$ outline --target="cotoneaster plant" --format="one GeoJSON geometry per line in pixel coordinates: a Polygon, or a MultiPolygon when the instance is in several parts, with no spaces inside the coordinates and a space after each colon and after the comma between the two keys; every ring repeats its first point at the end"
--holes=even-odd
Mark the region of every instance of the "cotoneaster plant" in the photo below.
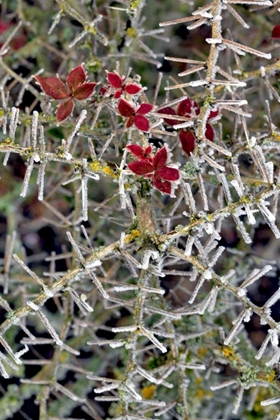
{"type": "Polygon", "coordinates": [[[0,327],[1,419],[70,420],[139,420],[280,419],[279,349],[279,175],[279,3],[268,0],[216,0],[205,2],[127,1],[3,0],[1,4],[0,45],[0,151],[3,157],[0,173],[1,314],[0,327]]]}

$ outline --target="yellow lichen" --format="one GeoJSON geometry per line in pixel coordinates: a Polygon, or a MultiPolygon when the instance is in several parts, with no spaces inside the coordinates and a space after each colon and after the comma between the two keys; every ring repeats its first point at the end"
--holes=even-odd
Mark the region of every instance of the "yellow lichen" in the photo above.
{"type": "Polygon", "coordinates": [[[111,168],[107,165],[103,168],[102,172],[103,171],[106,175],[108,175],[114,178],[118,178],[118,177],[111,168]]]}
{"type": "Polygon", "coordinates": [[[152,399],[154,395],[156,387],[155,385],[149,385],[151,386],[147,386],[143,388],[141,394],[142,392],[142,397],[145,399],[152,399]]]}
{"type": "Polygon", "coordinates": [[[208,350],[208,348],[206,347],[200,347],[197,351],[198,356],[203,357],[207,354],[208,350]]]}
{"type": "Polygon", "coordinates": [[[105,163],[103,163],[96,159],[97,160],[95,160],[89,164],[89,166],[94,172],[103,173],[115,179],[118,178],[118,175],[114,173],[110,166],[105,163]]]}
{"type": "Polygon", "coordinates": [[[140,236],[140,231],[136,229],[132,229],[130,234],[126,236],[125,241],[127,243],[128,243],[134,240],[138,237],[140,236]]]}
{"type": "Polygon", "coordinates": [[[236,356],[235,355],[233,348],[228,346],[223,346],[222,349],[222,354],[225,358],[230,360],[234,360],[236,356]]]}
{"type": "Polygon", "coordinates": [[[126,32],[128,36],[128,37],[132,38],[136,38],[137,36],[137,32],[135,28],[128,28],[126,31],[126,32]]]}
{"type": "Polygon", "coordinates": [[[269,382],[273,382],[273,381],[275,378],[276,374],[274,370],[270,370],[272,371],[268,373],[266,377],[266,381],[269,382]]]}

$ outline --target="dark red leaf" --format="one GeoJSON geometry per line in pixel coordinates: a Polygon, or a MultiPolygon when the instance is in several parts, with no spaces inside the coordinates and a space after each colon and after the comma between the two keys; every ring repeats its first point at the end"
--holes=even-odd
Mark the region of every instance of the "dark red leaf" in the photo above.
{"type": "Polygon", "coordinates": [[[152,150],[152,149],[151,145],[150,145],[146,147],[144,151],[144,156],[149,156],[151,154],[152,150]]]}
{"type": "Polygon", "coordinates": [[[134,144],[132,144],[125,147],[135,156],[141,158],[143,158],[144,152],[142,147],[138,145],[134,144]]]}
{"type": "Polygon", "coordinates": [[[136,115],[134,118],[134,123],[136,127],[140,130],[145,132],[149,131],[149,120],[145,117],[141,115],[136,115]]]}
{"type": "Polygon", "coordinates": [[[136,113],[142,115],[144,115],[148,113],[152,110],[153,106],[153,105],[147,103],[143,103],[143,105],[142,103],[138,109],[137,109],[136,113]]]}
{"type": "Polygon", "coordinates": [[[86,82],[79,86],[73,91],[73,95],[75,99],[80,100],[84,100],[88,98],[93,92],[94,89],[96,85],[96,83],[92,82],[86,82]]]}
{"type": "Polygon", "coordinates": [[[134,173],[138,175],[146,175],[154,171],[153,165],[149,162],[146,160],[138,160],[128,164],[128,168],[134,173]]]}
{"type": "Polygon", "coordinates": [[[135,112],[135,110],[131,104],[125,100],[121,98],[118,104],[118,110],[121,116],[122,115],[124,117],[131,117],[135,112]]]}
{"type": "Polygon", "coordinates": [[[122,86],[123,81],[120,75],[116,73],[112,72],[107,72],[107,79],[109,84],[114,88],[121,88],[122,86]]]}
{"type": "Polygon", "coordinates": [[[177,115],[182,116],[187,116],[192,114],[194,111],[197,116],[200,112],[200,109],[196,101],[192,101],[188,98],[186,98],[178,104],[177,111],[177,115]]]}
{"type": "Polygon", "coordinates": [[[35,78],[40,85],[43,90],[47,95],[52,97],[54,99],[64,99],[69,98],[70,94],[66,86],[65,85],[59,78],[55,77],[47,77],[35,76],[35,78]]]}
{"type": "Polygon", "coordinates": [[[141,92],[142,87],[138,85],[134,84],[127,84],[124,89],[128,94],[132,95],[137,94],[140,90],[141,92]]]}
{"type": "Polygon", "coordinates": [[[155,169],[158,170],[164,168],[166,164],[168,155],[166,147],[162,147],[155,155],[153,159],[153,164],[155,169]]]}
{"type": "Polygon", "coordinates": [[[126,123],[126,127],[129,128],[134,124],[134,117],[132,116],[130,117],[129,117],[126,123]]]}
{"type": "Polygon", "coordinates": [[[157,171],[158,175],[165,180],[172,181],[177,181],[179,178],[179,173],[178,169],[175,168],[165,167],[157,171]]]}
{"type": "Polygon", "coordinates": [[[72,93],[79,85],[80,85],[84,83],[86,79],[86,74],[84,69],[82,65],[80,65],[72,70],[68,75],[66,79],[66,82],[68,86],[72,93]]]}
{"type": "Polygon", "coordinates": [[[14,51],[18,50],[24,46],[26,44],[27,38],[25,34],[22,34],[18,36],[11,40],[10,45],[14,51]]]}
{"type": "Polygon", "coordinates": [[[219,111],[218,109],[215,111],[211,111],[209,115],[208,120],[210,120],[218,116],[219,115],[219,111]]]}
{"type": "Polygon", "coordinates": [[[177,114],[180,116],[185,116],[187,114],[191,114],[192,104],[191,100],[188,98],[186,98],[178,104],[177,110],[177,114]]]}
{"type": "Polygon", "coordinates": [[[121,96],[123,92],[122,89],[120,89],[114,93],[114,97],[115,99],[119,99],[121,96]]]}
{"type": "Polygon", "coordinates": [[[214,137],[214,131],[213,127],[209,124],[206,124],[206,127],[205,136],[208,140],[213,141],[214,137]]]}
{"type": "Polygon", "coordinates": [[[183,151],[188,154],[189,154],[194,150],[195,146],[195,137],[191,130],[181,130],[179,134],[179,139],[181,143],[183,151]]]}
{"type": "MultiPolygon", "coordinates": [[[[159,110],[156,112],[163,114],[172,115],[176,115],[176,113],[174,109],[170,107],[166,107],[164,108],[159,110]]],[[[172,125],[172,126],[179,123],[179,121],[178,120],[174,120],[169,118],[164,118],[164,120],[167,124],[172,125]]],[[[164,117],[164,115],[162,116],[164,117]]]]}
{"type": "Polygon", "coordinates": [[[0,35],[7,31],[10,28],[14,26],[14,25],[10,23],[6,23],[5,21],[1,20],[0,21],[0,35]]]}
{"type": "Polygon", "coordinates": [[[153,178],[153,185],[160,191],[164,193],[169,194],[171,193],[171,182],[162,180],[159,176],[157,176],[153,178]]]}
{"type": "Polygon", "coordinates": [[[274,27],[272,31],[271,37],[274,38],[280,38],[280,25],[278,25],[274,27]]]}
{"type": "Polygon", "coordinates": [[[72,113],[74,106],[74,102],[72,98],[69,98],[61,103],[58,108],[56,114],[58,123],[63,121],[72,113]]]}

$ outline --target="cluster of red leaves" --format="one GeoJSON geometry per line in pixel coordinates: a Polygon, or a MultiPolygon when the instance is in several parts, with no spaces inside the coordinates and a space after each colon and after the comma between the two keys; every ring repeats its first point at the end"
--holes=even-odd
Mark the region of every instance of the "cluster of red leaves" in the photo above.
{"type": "MultiPolygon", "coordinates": [[[[73,111],[75,100],[86,100],[91,96],[97,83],[90,82],[86,82],[86,74],[82,64],[71,71],[66,78],[66,83],[64,83],[57,77],[47,77],[35,76],[35,78],[45,93],[52,98],[56,100],[64,100],[58,107],[56,115],[58,122],[64,121],[73,111]]],[[[134,125],[140,130],[145,132],[149,131],[149,120],[144,116],[152,110],[153,106],[147,103],[143,103],[136,109],[132,104],[121,97],[124,94],[134,95],[138,93],[142,90],[142,86],[135,83],[131,83],[115,72],[107,72],[108,86],[101,86],[100,92],[103,97],[107,93],[110,98],[110,92],[113,93],[113,99],[119,99],[117,107],[119,114],[123,117],[127,118],[126,127],[128,128],[134,125]]]]}
{"type": "Polygon", "coordinates": [[[108,87],[103,87],[103,96],[105,92],[108,93],[108,89],[113,90],[113,99],[120,99],[117,106],[119,114],[127,119],[126,124],[126,128],[129,128],[134,125],[140,130],[144,132],[149,131],[149,121],[144,115],[148,114],[152,110],[153,106],[151,104],[145,103],[141,104],[137,109],[129,102],[121,97],[123,94],[136,95],[142,90],[141,84],[131,83],[116,72],[107,72],[108,87]]]}
{"type": "Polygon", "coordinates": [[[141,176],[146,176],[147,178],[151,178],[154,186],[156,188],[160,191],[167,194],[171,194],[172,185],[171,182],[177,181],[180,176],[178,169],[167,166],[168,154],[167,150],[165,146],[158,150],[155,155],[152,155],[152,148],[153,147],[149,146],[144,149],[141,146],[133,144],[126,147],[132,154],[138,158],[138,159],[128,164],[128,168],[134,173],[141,176]]]}
{"type": "Polygon", "coordinates": [[[63,100],[58,107],[56,115],[58,123],[64,120],[72,113],[74,106],[74,100],[82,101],[87,99],[91,96],[96,85],[94,82],[86,82],[86,73],[82,65],[80,65],[72,70],[68,75],[66,79],[66,84],[61,81],[58,77],[47,77],[35,76],[35,78],[45,93],[52,98],[56,100],[63,100]]]}
{"type": "Polygon", "coordinates": [[[121,77],[118,73],[114,72],[107,72],[107,78],[109,86],[110,87],[115,91],[114,93],[114,97],[115,99],[119,99],[122,95],[123,93],[127,93],[131,95],[134,95],[138,93],[142,90],[142,86],[135,83],[131,83],[126,80],[126,79],[121,77]]]}
{"type": "MultiPolygon", "coordinates": [[[[182,116],[189,118],[197,117],[200,113],[200,108],[196,101],[192,101],[187,97],[179,103],[175,112],[174,108],[168,107],[163,108],[158,111],[159,113],[164,114],[182,116]]],[[[179,139],[182,146],[183,151],[188,155],[194,150],[196,138],[194,132],[190,129],[181,129],[179,133],[179,139]]],[[[208,117],[208,121],[206,125],[206,129],[205,136],[208,140],[213,141],[214,137],[214,130],[211,124],[211,120],[218,115],[218,111],[212,111],[208,117]]],[[[178,120],[168,118],[164,118],[165,123],[173,126],[180,123],[178,120]]]]}
{"type": "Polygon", "coordinates": [[[152,110],[153,106],[148,103],[144,103],[140,105],[137,109],[127,101],[121,98],[118,104],[118,110],[121,116],[127,118],[126,127],[129,128],[134,124],[139,130],[146,132],[149,130],[149,121],[144,115],[148,114],[152,110]]]}
{"type": "MultiPolygon", "coordinates": [[[[12,39],[10,43],[10,47],[14,50],[18,50],[24,46],[26,42],[26,35],[23,33],[20,34],[12,39]]],[[[15,24],[10,22],[6,22],[0,19],[0,35],[2,39],[2,34],[4,34],[11,29],[14,28],[15,24]]],[[[2,47],[3,43],[4,42],[0,42],[0,48],[2,47]]]]}

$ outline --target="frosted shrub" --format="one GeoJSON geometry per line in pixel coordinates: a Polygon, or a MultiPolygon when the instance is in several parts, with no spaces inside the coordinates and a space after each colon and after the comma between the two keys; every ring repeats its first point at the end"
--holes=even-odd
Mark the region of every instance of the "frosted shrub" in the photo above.
{"type": "Polygon", "coordinates": [[[279,151],[279,84],[280,10],[277,1],[241,0],[215,0],[211,2],[109,1],[33,0],[3,1],[1,5],[0,35],[1,151],[2,157],[0,199],[2,244],[0,352],[1,390],[1,419],[89,419],[141,420],[146,418],[191,420],[236,419],[280,419],[279,344],[279,241],[278,199],[280,188],[279,151]]]}

